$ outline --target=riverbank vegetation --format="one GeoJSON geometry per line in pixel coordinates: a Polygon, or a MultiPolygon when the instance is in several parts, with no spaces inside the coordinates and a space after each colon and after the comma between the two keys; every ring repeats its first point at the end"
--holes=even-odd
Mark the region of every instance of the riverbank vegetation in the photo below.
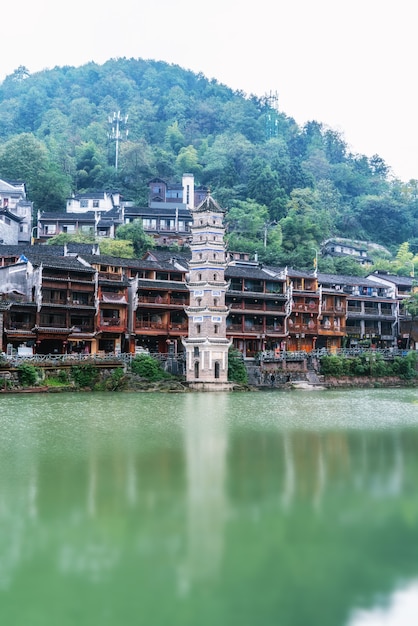
{"type": "Polygon", "coordinates": [[[320,373],[325,376],[337,378],[340,377],[371,377],[375,378],[392,377],[398,377],[403,380],[408,380],[418,379],[417,362],[418,364],[418,355],[415,351],[411,351],[406,355],[401,357],[397,356],[390,360],[385,360],[381,354],[377,353],[362,354],[357,357],[350,357],[335,355],[323,356],[320,360],[320,373]]]}

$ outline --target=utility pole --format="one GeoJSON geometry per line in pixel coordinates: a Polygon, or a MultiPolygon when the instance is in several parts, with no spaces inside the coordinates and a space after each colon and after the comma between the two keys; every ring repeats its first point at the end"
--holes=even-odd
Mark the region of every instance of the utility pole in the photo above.
{"type": "Polygon", "coordinates": [[[113,113],[113,116],[109,116],[108,120],[110,125],[111,125],[111,129],[108,136],[111,141],[115,141],[115,169],[118,169],[119,142],[128,137],[128,129],[125,128],[124,135],[122,137],[121,126],[126,126],[128,119],[128,115],[122,116],[120,111],[113,113]]]}

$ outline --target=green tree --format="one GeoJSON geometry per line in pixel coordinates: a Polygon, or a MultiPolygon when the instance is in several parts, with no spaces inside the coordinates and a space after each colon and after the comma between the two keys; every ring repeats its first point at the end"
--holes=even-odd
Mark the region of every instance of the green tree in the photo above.
{"type": "Polygon", "coordinates": [[[225,223],[229,229],[227,231],[245,235],[249,239],[260,239],[264,232],[264,226],[269,220],[269,216],[267,206],[259,204],[251,200],[242,201],[236,200],[232,204],[225,217],[225,223]]]}
{"type": "Polygon", "coordinates": [[[135,258],[135,254],[133,244],[131,241],[125,240],[119,240],[104,238],[100,238],[98,241],[100,248],[100,253],[106,255],[123,258],[135,258]]]}
{"type": "Polygon", "coordinates": [[[248,375],[243,358],[242,353],[238,350],[231,346],[228,352],[228,381],[235,382],[241,384],[248,384],[248,375]]]}
{"type": "Polygon", "coordinates": [[[103,168],[107,165],[104,156],[99,151],[98,147],[91,141],[84,143],[76,149],[76,182],[78,190],[84,190],[100,188],[99,180],[102,176],[103,168]]]}
{"type": "Polygon", "coordinates": [[[180,130],[179,126],[178,121],[174,121],[167,129],[165,136],[165,144],[177,155],[184,146],[185,144],[185,139],[183,134],[180,130]]]}
{"type": "Polygon", "coordinates": [[[418,291],[416,291],[410,295],[407,299],[403,301],[403,306],[406,311],[412,316],[412,320],[415,320],[418,316],[418,291]]]}
{"type": "Polygon", "coordinates": [[[161,367],[157,359],[148,355],[141,354],[136,356],[132,361],[131,366],[132,372],[145,379],[151,382],[155,382],[170,377],[161,367]]]}
{"type": "Polygon", "coordinates": [[[418,265],[418,255],[414,256],[412,252],[410,252],[409,246],[409,242],[404,242],[399,246],[395,261],[398,273],[404,275],[415,275],[415,265],[418,265]]]}
{"type": "Polygon", "coordinates": [[[139,257],[147,250],[154,247],[155,244],[154,239],[145,233],[142,224],[142,220],[136,219],[131,223],[120,226],[116,232],[116,239],[121,240],[126,240],[132,242],[135,255],[139,257]]]}
{"type": "Polygon", "coordinates": [[[179,176],[185,173],[192,173],[198,180],[200,176],[202,171],[202,167],[199,163],[198,158],[198,153],[195,147],[191,145],[181,148],[176,159],[176,169],[179,176]]]}

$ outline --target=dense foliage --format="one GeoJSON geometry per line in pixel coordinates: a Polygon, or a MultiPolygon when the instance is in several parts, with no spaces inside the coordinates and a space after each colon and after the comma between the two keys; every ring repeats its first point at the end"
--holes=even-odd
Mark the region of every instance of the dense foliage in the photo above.
{"type": "Polygon", "coordinates": [[[418,376],[417,367],[418,357],[416,351],[412,351],[403,357],[397,356],[392,360],[384,360],[383,356],[379,353],[363,353],[356,357],[348,357],[335,355],[323,356],[320,361],[320,370],[322,375],[335,377],[348,376],[369,376],[374,377],[397,376],[403,379],[408,380],[418,376]]]}
{"type": "Polygon", "coordinates": [[[131,364],[131,369],[134,374],[151,382],[155,382],[161,380],[172,377],[162,369],[160,364],[157,359],[149,355],[142,354],[135,356],[131,364]]]}
{"type": "Polygon", "coordinates": [[[89,388],[93,389],[99,378],[99,369],[91,364],[86,363],[79,366],[75,366],[71,368],[71,376],[77,386],[81,388],[89,388]]]}
{"type": "Polygon", "coordinates": [[[29,387],[34,386],[38,382],[39,374],[38,370],[35,366],[26,363],[22,363],[22,364],[18,366],[17,370],[19,382],[22,386],[29,387]]]}
{"type": "MultiPolygon", "coordinates": [[[[340,236],[380,243],[395,252],[401,243],[408,242],[412,253],[418,253],[418,181],[402,182],[391,177],[390,167],[377,155],[370,157],[352,153],[340,133],[313,120],[301,127],[291,118],[280,111],[274,98],[247,96],[203,76],[163,62],[121,58],[110,60],[102,65],[89,63],[81,67],[58,67],[31,75],[21,66],[0,84],[0,178],[26,181],[29,196],[38,210],[64,210],[66,198],[73,192],[118,188],[126,199],[143,206],[147,200],[147,183],[154,175],[177,182],[185,171],[192,172],[198,184],[209,187],[221,205],[227,209],[230,246],[259,253],[259,258],[306,268],[312,265],[312,249],[329,236],[340,236]],[[111,139],[113,113],[121,111],[121,137],[118,165],[115,169],[115,141],[111,139]],[[126,114],[129,136],[124,135],[126,114]]],[[[320,269],[331,271],[337,269],[331,260],[320,269]]]]}
{"type": "Polygon", "coordinates": [[[246,385],[248,382],[248,375],[247,370],[244,363],[242,353],[238,350],[230,346],[228,354],[228,381],[246,385]]]}

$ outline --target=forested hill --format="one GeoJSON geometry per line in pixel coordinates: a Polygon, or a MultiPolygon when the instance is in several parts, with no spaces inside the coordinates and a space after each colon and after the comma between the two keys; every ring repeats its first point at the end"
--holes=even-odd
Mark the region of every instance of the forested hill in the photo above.
{"type": "Polygon", "coordinates": [[[389,165],[376,155],[371,157],[351,153],[340,133],[315,121],[300,127],[269,98],[261,98],[234,91],[216,81],[164,62],[121,58],[98,65],[92,62],[81,67],[60,67],[31,74],[22,66],[0,84],[0,178],[26,181],[29,196],[40,210],[63,210],[66,197],[77,191],[118,188],[126,198],[140,204],[146,203],[146,182],[155,176],[178,182],[185,171],[194,173],[197,183],[209,187],[220,204],[228,209],[229,230],[233,245],[257,248],[264,235],[265,254],[271,245],[277,258],[302,267],[312,255],[312,249],[329,236],[338,236],[374,241],[396,250],[402,242],[410,242],[410,250],[417,251],[418,233],[418,182],[392,180],[389,165]],[[109,139],[109,117],[119,110],[123,119],[128,115],[126,139],[124,122],[120,127],[122,138],[117,171],[115,167],[115,142],[109,139]]]}

